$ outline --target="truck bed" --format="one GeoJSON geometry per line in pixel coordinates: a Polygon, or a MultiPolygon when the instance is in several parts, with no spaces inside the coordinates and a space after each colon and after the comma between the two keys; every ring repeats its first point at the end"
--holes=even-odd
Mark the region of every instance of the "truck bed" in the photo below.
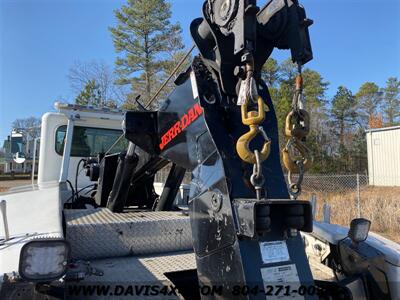
{"type": "Polygon", "coordinates": [[[152,254],[190,250],[192,249],[192,240],[189,217],[181,212],[129,211],[122,213],[113,213],[106,208],[97,208],[99,209],[64,210],[64,214],[66,227],[66,238],[69,242],[71,246],[72,258],[77,259],[84,259],[88,260],[102,258],[152,254]]]}
{"type": "MultiPolygon", "coordinates": [[[[71,269],[69,273],[70,279],[80,273],[84,275],[79,282],[73,281],[69,283],[76,286],[109,286],[113,292],[109,291],[109,293],[115,294],[115,286],[122,286],[121,291],[127,292],[130,285],[133,290],[145,285],[164,287],[181,285],[180,292],[185,287],[179,274],[189,277],[183,280],[187,288],[191,288],[197,280],[195,253],[193,253],[189,217],[179,212],[129,212],[121,214],[115,214],[104,208],[89,210],[68,210],[64,212],[66,224],[66,238],[71,243],[72,255],[76,262],[77,270],[71,269]]],[[[325,280],[335,280],[332,270],[310,257],[310,264],[314,279],[325,280]]],[[[169,299],[180,298],[184,297],[179,291],[169,295],[169,299]]],[[[102,296],[92,295],[91,299],[106,299],[102,296]]],[[[108,294],[107,299],[119,298],[114,295],[108,294]]],[[[159,295],[151,298],[161,298],[166,295],[159,295]]],[[[134,296],[138,296],[136,289],[134,296]]],[[[74,299],[73,295],[69,298],[74,299]]]]}

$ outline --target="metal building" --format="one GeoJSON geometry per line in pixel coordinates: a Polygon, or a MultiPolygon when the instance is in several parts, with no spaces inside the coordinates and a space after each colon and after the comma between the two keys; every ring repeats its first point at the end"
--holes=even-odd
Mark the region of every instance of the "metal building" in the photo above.
{"type": "Polygon", "coordinates": [[[374,129],[370,129],[366,131],[367,146],[368,162],[369,184],[379,186],[400,186],[400,126],[394,126],[392,127],[374,129]]]}

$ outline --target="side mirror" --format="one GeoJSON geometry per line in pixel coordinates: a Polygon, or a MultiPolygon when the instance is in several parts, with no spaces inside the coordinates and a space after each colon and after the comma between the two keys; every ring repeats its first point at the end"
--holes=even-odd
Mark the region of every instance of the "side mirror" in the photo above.
{"type": "Polygon", "coordinates": [[[13,160],[18,164],[20,164],[24,163],[26,159],[24,154],[20,152],[16,152],[13,156],[13,160]]]}
{"type": "Polygon", "coordinates": [[[352,219],[350,226],[349,233],[348,231],[348,236],[352,241],[355,245],[366,240],[367,239],[370,228],[371,223],[369,220],[362,218],[352,219]]]}

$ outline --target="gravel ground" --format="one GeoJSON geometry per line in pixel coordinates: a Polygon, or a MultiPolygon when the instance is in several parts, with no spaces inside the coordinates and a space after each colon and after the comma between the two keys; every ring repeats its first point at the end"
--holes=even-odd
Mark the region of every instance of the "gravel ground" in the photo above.
{"type": "Polygon", "coordinates": [[[0,192],[5,192],[10,188],[14,187],[27,185],[31,184],[31,179],[27,180],[23,179],[25,180],[4,180],[0,181],[0,192]]]}

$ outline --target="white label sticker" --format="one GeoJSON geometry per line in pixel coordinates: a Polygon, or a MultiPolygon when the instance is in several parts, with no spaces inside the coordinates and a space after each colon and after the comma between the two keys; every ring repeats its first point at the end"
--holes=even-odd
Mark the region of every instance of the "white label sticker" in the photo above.
{"type": "Polygon", "coordinates": [[[287,246],[285,241],[275,241],[271,242],[261,242],[259,243],[260,247],[261,255],[263,263],[266,264],[280,262],[289,261],[290,259],[287,246]]]}
{"type": "Polygon", "coordinates": [[[240,106],[245,104],[246,102],[246,80],[243,80],[240,85],[240,87],[237,101],[237,105],[240,106]]]}
{"type": "Polygon", "coordinates": [[[193,97],[195,100],[198,96],[198,89],[195,75],[193,71],[190,74],[191,83],[192,87],[193,97]]]}
{"type": "Polygon", "coordinates": [[[264,285],[264,289],[266,292],[271,291],[273,296],[267,296],[267,300],[274,299],[304,299],[304,296],[299,295],[297,291],[298,291],[300,286],[300,282],[295,264],[288,265],[284,265],[273,267],[262,268],[260,271],[262,276],[264,285]],[[288,288],[288,290],[284,289],[279,294],[275,288],[277,286],[284,286],[288,288]]]}

